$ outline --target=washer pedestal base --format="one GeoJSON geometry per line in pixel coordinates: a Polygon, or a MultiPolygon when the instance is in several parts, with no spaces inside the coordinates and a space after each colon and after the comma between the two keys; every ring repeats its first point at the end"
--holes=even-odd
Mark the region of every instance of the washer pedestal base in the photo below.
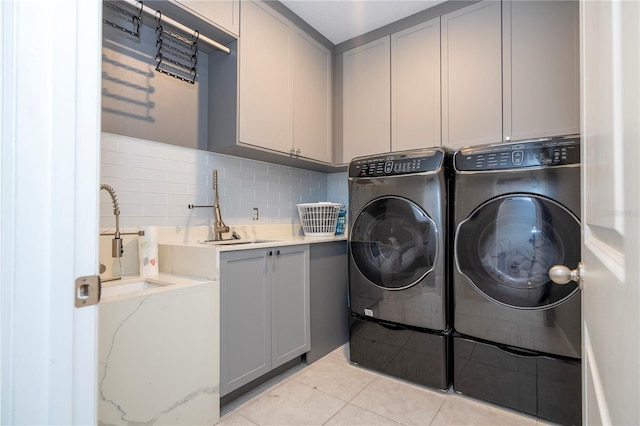
{"type": "Polygon", "coordinates": [[[362,366],[399,378],[418,384],[443,390],[447,390],[451,383],[450,364],[449,360],[450,348],[450,339],[449,332],[436,332],[360,316],[352,313],[350,319],[350,360],[362,366]]]}
{"type": "Polygon", "coordinates": [[[579,426],[582,422],[581,409],[581,363],[579,359],[553,358],[545,354],[494,345],[474,340],[454,333],[453,337],[454,355],[454,391],[562,424],[579,426]]]}

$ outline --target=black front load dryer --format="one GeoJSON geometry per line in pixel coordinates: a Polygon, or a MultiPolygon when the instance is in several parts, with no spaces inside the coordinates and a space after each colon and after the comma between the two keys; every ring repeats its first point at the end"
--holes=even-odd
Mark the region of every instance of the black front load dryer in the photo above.
{"type": "Polygon", "coordinates": [[[349,295],[351,314],[350,339],[350,353],[351,361],[387,374],[438,389],[446,389],[450,386],[449,361],[450,336],[446,262],[447,190],[447,163],[450,157],[443,149],[433,148],[398,152],[354,159],[349,165],[349,295]]]}
{"type": "Polygon", "coordinates": [[[581,420],[581,296],[577,283],[558,285],[549,280],[548,270],[556,264],[578,267],[581,251],[580,208],[580,142],[578,137],[560,138],[499,144],[465,149],[454,153],[454,224],[455,228],[453,282],[454,304],[454,389],[459,392],[563,424],[579,424],[581,420]]]}

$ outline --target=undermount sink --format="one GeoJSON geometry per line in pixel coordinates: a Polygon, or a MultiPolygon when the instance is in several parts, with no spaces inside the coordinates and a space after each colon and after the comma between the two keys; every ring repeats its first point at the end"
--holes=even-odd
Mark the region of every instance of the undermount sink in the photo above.
{"type": "Polygon", "coordinates": [[[103,285],[101,289],[101,298],[133,293],[158,288],[167,284],[156,283],[145,279],[141,279],[131,282],[124,281],[119,282],[115,281],[108,284],[110,285],[103,285]]]}
{"type": "Polygon", "coordinates": [[[212,240],[202,241],[201,244],[222,245],[232,245],[243,244],[260,243],[264,243],[273,242],[276,240],[253,239],[228,239],[224,240],[212,240]]]}

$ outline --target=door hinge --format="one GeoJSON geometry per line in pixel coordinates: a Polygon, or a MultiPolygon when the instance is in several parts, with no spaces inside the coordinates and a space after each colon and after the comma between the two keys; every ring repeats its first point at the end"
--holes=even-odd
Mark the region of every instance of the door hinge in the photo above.
{"type": "Polygon", "coordinates": [[[84,307],[98,304],[100,300],[101,287],[101,283],[99,275],[93,275],[91,276],[84,276],[76,278],[75,283],[75,307],[84,307]]]}

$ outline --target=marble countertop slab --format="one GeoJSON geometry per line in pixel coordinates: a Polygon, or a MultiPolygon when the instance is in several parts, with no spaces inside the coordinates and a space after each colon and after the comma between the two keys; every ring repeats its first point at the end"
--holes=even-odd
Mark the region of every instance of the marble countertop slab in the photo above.
{"type": "Polygon", "coordinates": [[[143,281],[147,281],[153,284],[160,284],[157,287],[110,296],[102,296],[100,300],[100,304],[113,302],[134,297],[167,292],[188,287],[211,283],[211,280],[175,274],[161,273],[153,276],[142,277],[138,275],[134,275],[124,276],[117,280],[102,282],[101,287],[106,289],[138,282],[143,281]]]}
{"type": "Polygon", "coordinates": [[[159,278],[173,282],[173,292],[163,289],[140,292],[134,296],[98,304],[98,424],[140,425],[146,424],[197,425],[213,425],[219,421],[219,291],[217,283],[159,274],[159,278]]]}

